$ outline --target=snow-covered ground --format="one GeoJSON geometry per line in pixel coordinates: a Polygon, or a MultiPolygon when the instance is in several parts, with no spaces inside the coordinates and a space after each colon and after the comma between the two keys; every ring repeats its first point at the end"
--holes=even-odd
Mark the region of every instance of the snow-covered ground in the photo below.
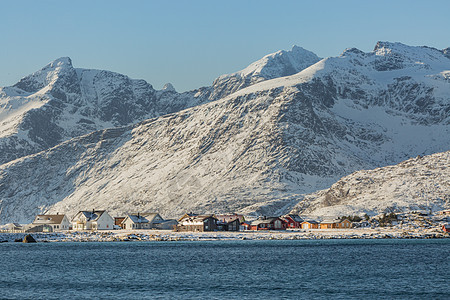
{"type": "MultiPolygon", "coordinates": [[[[385,228],[337,229],[326,229],[271,231],[260,231],[256,232],[252,231],[238,232],[175,232],[167,230],[130,230],[87,232],[41,233],[30,233],[39,242],[125,242],[148,241],[196,241],[219,240],[284,240],[307,239],[365,239],[396,238],[400,239],[407,238],[450,238],[450,234],[443,233],[440,227],[425,229],[405,230],[394,228],[385,228]]],[[[16,239],[21,239],[27,234],[23,233],[0,233],[0,241],[7,241],[12,242],[16,239]]]]}

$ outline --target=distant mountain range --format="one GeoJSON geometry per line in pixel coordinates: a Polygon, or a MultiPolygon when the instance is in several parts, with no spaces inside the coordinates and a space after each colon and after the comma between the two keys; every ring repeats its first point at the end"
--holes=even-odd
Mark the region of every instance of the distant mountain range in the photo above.
{"type": "Polygon", "coordinates": [[[0,88],[0,164],[50,148],[69,139],[102,129],[135,124],[146,119],[157,117],[215,100],[256,82],[296,73],[320,60],[314,54],[299,47],[295,47],[290,51],[280,51],[265,57],[238,73],[222,76],[214,81],[213,86],[184,93],[177,93],[171,84],[166,84],[163,90],[157,91],[149,84],[143,80],[135,80],[115,72],[74,68],[71,59],[67,57],[59,58],[38,71],[22,79],[13,87],[0,88]]]}
{"type": "MultiPolygon", "coordinates": [[[[12,221],[26,222],[36,214],[48,211],[72,214],[81,209],[107,209],[115,215],[130,211],[158,211],[166,217],[176,216],[186,211],[211,212],[235,212],[262,214],[280,214],[295,209],[309,211],[330,205],[347,205],[345,212],[380,212],[391,206],[388,199],[378,206],[370,204],[370,208],[364,209],[364,201],[345,202],[310,202],[321,197],[304,195],[329,187],[340,178],[356,171],[396,164],[408,158],[448,151],[450,143],[450,61],[449,48],[442,50],[426,47],[414,47],[397,43],[379,42],[373,52],[365,53],[354,48],[345,50],[340,56],[321,59],[314,54],[299,47],[268,55],[241,71],[217,78],[211,86],[180,94],[169,84],[159,91],[143,80],[135,80],[113,72],[73,68],[70,58],[58,59],[37,72],[24,78],[14,86],[0,89],[0,205],[0,224],[12,221]]],[[[439,206],[446,207],[450,202],[444,197],[439,206]]]]}

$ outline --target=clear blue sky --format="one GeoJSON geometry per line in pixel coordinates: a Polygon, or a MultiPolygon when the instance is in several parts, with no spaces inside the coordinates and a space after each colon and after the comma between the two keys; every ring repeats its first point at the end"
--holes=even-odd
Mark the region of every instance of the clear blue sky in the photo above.
{"type": "Polygon", "coordinates": [[[265,55],[283,49],[290,49],[294,43],[323,57],[339,55],[345,48],[354,47],[370,52],[378,40],[402,42],[411,45],[425,45],[442,49],[450,46],[449,20],[450,1],[399,1],[391,0],[363,1],[301,1],[229,0],[225,1],[205,0],[118,1],[112,0],[67,1],[61,0],[17,1],[1,0],[0,5],[0,86],[12,85],[22,77],[39,69],[49,62],[61,56],[70,56],[75,67],[111,70],[136,78],[143,78],[159,90],[167,82],[171,82],[179,92],[211,84],[217,76],[239,70],[265,55]]]}

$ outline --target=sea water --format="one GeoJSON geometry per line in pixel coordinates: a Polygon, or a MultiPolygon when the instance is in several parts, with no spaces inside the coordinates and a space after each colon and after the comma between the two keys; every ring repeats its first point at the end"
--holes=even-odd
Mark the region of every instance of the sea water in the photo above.
{"type": "Polygon", "coordinates": [[[137,242],[77,243],[40,243],[34,244],[8,243],[0,244],[0,299],[218,299],[450,299],[450,268],[449,261],[450,239],[436,240],[343,240],[247,241],[137,242]]]}

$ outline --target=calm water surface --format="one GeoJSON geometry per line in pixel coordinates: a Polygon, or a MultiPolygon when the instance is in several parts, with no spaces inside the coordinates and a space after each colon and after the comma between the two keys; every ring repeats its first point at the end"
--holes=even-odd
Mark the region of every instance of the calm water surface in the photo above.
{"type": "Polygon", "coordinates": [[[356,240],[244,241],[170,242],[94,243],[42,243],[34,244],[8,243],[0,244],[0,299],[116,299],[120,298],[137,299],[256,299],[450,299],[450,268],[449,261],[450,239],[442,240],[356,240]]]}

